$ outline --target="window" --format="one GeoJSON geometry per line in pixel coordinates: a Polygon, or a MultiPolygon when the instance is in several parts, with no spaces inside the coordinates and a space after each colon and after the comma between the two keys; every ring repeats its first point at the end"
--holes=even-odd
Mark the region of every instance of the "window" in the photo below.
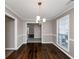
{"type": "Polygon", "coordinates": [[[57,20],[57,43],[59,46],[67,51],[69,51],[69,15],[67,15],[57,20]]]}

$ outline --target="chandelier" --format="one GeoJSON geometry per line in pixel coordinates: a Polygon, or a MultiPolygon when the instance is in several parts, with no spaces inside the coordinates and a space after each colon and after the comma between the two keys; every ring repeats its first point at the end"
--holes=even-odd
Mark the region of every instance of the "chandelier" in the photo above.
{"type": "MultiPolygon", "coordinates": [[[[46,18],[40,19],[42,17],[38,16],[36,16],[36,23],[38,23],[42,21],[42,22],[46,22],[46,18]]],[[[40,15],[40,8],[42,4],[42,2],[38,1],[38,10],[39,8],[38,14],[40,15]]]]}

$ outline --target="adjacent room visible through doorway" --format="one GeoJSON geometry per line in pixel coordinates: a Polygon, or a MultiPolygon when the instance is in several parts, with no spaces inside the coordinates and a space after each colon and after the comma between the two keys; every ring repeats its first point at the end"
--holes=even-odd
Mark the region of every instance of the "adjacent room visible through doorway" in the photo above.
{"type": "Polygon", "coordinates": [[[28,23],[27,26],[27,37],[28,35],[27,43],[41,43],[41,24],[35,23],[28,23]]]}

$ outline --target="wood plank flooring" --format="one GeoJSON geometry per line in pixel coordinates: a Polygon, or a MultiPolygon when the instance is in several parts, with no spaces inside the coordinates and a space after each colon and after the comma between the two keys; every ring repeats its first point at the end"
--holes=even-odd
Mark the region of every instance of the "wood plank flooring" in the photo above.
{"type": "Polygon", "coordinates": [[[25,44],[21,46],[19,50],[15,51],[9,56],[5,59],[71,59],[67,56],[56,47],[52,44],[48,44],[34,43],[27,43],[29,44],[25,44]]]}

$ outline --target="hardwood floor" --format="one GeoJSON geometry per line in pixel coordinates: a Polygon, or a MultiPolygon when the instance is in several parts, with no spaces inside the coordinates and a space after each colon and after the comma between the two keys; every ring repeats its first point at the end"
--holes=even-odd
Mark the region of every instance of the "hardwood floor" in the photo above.
{"type": "Polygon", "coordinates": [[[6,54],[5,52],[6,57],[7,57],[14,52],[12,51],[14,50],[6,50],[6,54]]]}
{"type": "Polygon", "coordinates": [[[38,43],[40,44],[36,43],[35,44],[33,43],[29,43],[25,45],[22,45],[20,49],[16,51],[14,51],[11,55],[6,58],[7,59],[71,59],[67,56],[56,47],[54,45],[50,44],[44,44],[38,43]]]}

